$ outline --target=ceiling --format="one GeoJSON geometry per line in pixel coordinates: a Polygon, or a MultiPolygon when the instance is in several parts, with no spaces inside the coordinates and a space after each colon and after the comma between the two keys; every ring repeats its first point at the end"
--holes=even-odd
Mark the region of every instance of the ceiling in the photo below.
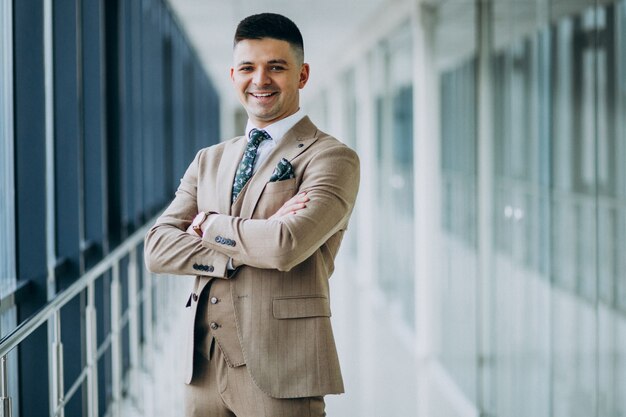
{"type": "MultiPolygon", "coordinates": [[[[178,17],[220,93],[223,104],[233,108],[238,107],[229,78],[229,71],[232,59],[232,40],[237,23],[251,14],[266,12],[280,13],[290,18],[300,27],[305,43],[305,59],[311,66],[311,77],[302,97],[305,102],[327,78],[337,73],[337,59],[349,53],[345,49],[352,40],[373,34],[391,9],[403,10],[399,4],[414,1],[437,5],[437,48],[442,62],[467,53],[469,44],[473,44],[476,36],[476,0],[317,0],[312,1],[294,0],[167,0],[178,17]]],[[[533,32],[548,21],[583,10],[598,0],[493,0],[496,44],[503,45],[514,39],[533,32]]],[[[612,0],[599,0],[604,3],[612,0]]]]}
{"type": "Polygon", "coordinates": [[[232,41],[237,24],[244,18],[250,15],[263,12],[273,12],[282,14],[290,18],[300,27],[305,43],[305,60],[311,64],[311,75],[310,84],[316,84],[326,73],[325,69],[333,64],[324,59],[334,53],[338,47],[345,46],[347,40],[357,32],[363,23],[369,20],[386,0],[319,0],[311,1],[287,0],[167,0],[183,25],[185,31],[190,38],[223,98],[234,100],[236,95],[232,94],[229,73],[232,60],[232,41]]]}

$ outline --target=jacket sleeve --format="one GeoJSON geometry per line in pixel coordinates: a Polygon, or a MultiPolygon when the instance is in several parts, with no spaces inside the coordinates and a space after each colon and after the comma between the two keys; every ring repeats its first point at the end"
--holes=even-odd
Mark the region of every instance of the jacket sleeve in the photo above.
{"type": "Polygon", "coordinates": [[[149,271],[156,273],[164,273],[180,275],[203,275],[226,278],[227,273],[226,267],[229,257],[219,251],[202,244],[202,239],[185,232],[198,212],[197,201],[197,179],[200,157],[204,150],[200,150],[182,178],[174,199],[146,235],[144,245],[144,260],[149,271]]]}
{"type": "Polygon", "coordinates": [[[220,214],[211,214],[208,219],[209,223],[201,244],[208,250],[218,251],[232,258],[236,265],[246,265],[259,268],[287,271],[307,259],[335,233],[347,227],[347,223],[354,206],[359,184],[359,162],[357,154],[346,146],[338,144],[320,151],[312,158],[304,169],[303,177],[299,192],[306,191],[310,200],[306,207],[295,214],[284,216],[274,220],[246,219],[220,214]]]}

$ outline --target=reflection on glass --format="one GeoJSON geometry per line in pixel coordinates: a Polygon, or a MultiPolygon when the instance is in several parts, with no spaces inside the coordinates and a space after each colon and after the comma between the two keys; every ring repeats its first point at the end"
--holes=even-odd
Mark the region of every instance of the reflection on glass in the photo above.
{"type": "Polygon", "coordinates": [[[441,318],[441,359],[443,363],[469,398],[475,398],[476,394],[476,324],[473,315],[476,310],[475,300],[477,257],[476,227],[477,217],[476,186],[477,179],[476,160],[476,131],[475,126],[476,114],[474,108],[476,97],[475,86],[476,62],[473,58],[455,69],[441,74],[441,122],[442,218],[442,226],[445,233],[442,258],[444,265],[442,278],[445,285],[441,290],[440,304],[441,318]]]}
{"type": "Polygon", "coordinates": [[[492,56],[493,85],[493,138],[494,160],[493,185],[493,247],[491,287],[490,325],[492,359],[489,413],[495,416],[510,417],[550,417],[550,293],[547,252],[549,235],[546,231],[550,224],[549,187],[549,121],[544,115],[549,114],[549,90],[550,68],[546,58],[549,46],[549,32],[540,24],[547,18],[537,13],[541,9],[528,2],[496,2],[495,8],[494,32],[503,35],[494,48],[492,56]]]}
{"type": "Polygon", "coordinates": [[[11,127],[12,123],[12,93],[11,77],[12,65],[10,60],[11,54],[10,35],[11,25],[6,23],[11,23],[10,7],[3,4],[0,8],[0,238],[0,287],[0,297],[5,297],[15,288],[15,255],[13,191],[13,139],[11,127]]]}
{"type": "Polygon", "coordinates": [[[380,47],[379,62],[389,83],[380,90],[376,103],[377,193],[377,228],[378,281],[382,289],[389,297],[390,304],[407,326],[413,330],[415,324],[414,287],[415,278],[413,261],[414,245],[413,232],[414,228],[413,133],[413,94],[411,72],[412,53],[410,31],[408,27],[402,27],[380,47]]]}

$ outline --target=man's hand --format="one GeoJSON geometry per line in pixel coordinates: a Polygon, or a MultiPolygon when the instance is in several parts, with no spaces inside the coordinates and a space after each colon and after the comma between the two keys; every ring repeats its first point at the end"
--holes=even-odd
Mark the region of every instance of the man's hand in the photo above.
{"type": "Polygon", "coordinates": [[[310,199],[306,195],[306,191],[296,194],[296,195],[284,203],[282,207],[268,219],[273,220],[291,214],[296,214],[300,210],[305,208],[307,203],[310,199]]]}

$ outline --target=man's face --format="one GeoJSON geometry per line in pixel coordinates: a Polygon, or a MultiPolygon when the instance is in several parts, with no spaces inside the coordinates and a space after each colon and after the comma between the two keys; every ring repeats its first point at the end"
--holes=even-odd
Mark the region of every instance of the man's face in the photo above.
{"type": "Polygon", "coordinates": [[[231,70],[231,78],[240,100],[253,124],[261,128],[295,113],[299,107],[299,90],[305,86],[309,76],[309,66],[298,62],[294,51],[288,42],[270,38],[265,38],[258,40],[243,40],[237,43],[234,50],[234,66],[231,70]]]}

